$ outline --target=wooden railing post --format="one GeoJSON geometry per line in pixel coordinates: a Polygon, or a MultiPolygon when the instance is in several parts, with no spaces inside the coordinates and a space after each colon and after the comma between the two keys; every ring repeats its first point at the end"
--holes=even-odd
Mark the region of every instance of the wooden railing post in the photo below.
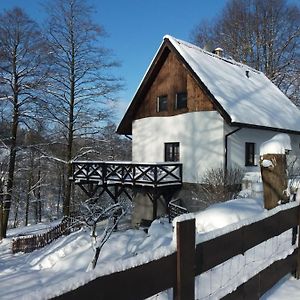
{"type": "Polygon", "coordinates": [[[180,164],[179,167],[180,180],[181,184],[183,180],[183,171],[182,164],[180,164]]]}
{"type": "Polygon", "coordinates": [[[155,184],[159,183],[157,182],[158,180],[158,173],[157,168],[158,168],[156,164],[154,167],[154,184],[155,184]]]}
{"type": "Polygon", "coordinates": [[[174,299],[179,300],[194,300],[195,292],[195,228],[195,219],[190,219],[176,224],[177,246],[177,264],[176,285],[174,288],[174,299]]]}
{"type": "Polygon", "coordinates": [[[107,182],[107,165],[105,163],[101,163],[102,175],[102,185],[105,185],[107,182]]]}

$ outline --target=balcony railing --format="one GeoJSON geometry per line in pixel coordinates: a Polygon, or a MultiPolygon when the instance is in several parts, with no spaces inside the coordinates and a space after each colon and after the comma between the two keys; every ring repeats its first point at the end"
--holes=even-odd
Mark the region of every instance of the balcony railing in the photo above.
{"type": "Polygon", "coordinates": [[[155,187],[171,185],[178,185],[182,184],[182,163],[145,163],[123,162],[84,161],[75,161],[72,163],[73,169],[73,175],[71,180],[75,181],[75,184],[96,183],[100,185],[104,185],[117,184],[128,185],[151,186],[155,187]]]}

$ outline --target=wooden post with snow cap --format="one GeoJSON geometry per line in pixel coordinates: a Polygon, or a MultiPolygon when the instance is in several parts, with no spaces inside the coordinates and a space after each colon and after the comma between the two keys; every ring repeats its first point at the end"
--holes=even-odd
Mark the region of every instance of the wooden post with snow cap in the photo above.
{"type": "Polygon", "coordinates": [[[287,194],[287,171],[286,152],[291,150],[290,137],[286,134],[277,134],[271,139],[262,144],[260,148],[260,163],[264,194],[264,207],[267,209],[271,209],[275,207],[279,204],[285,203],[289,201],[289,198],[287,194]]]}
{"type": "Polygon", "coordinates": [[[173,290],[173,298],[177,300],[194,300],[195,290],[194,292],[195,286],[195,219],[189,219],[184,221],[178,222],[176,224],[177,253],[177,255],[176,285],[173,290]]]}

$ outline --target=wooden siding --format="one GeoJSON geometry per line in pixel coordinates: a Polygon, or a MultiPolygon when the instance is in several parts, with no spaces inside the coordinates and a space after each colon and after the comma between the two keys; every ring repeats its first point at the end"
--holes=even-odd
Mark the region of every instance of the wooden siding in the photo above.
{"type": "Polygon", "coordinates": [[[133,119],[138,119],[155,116],[171,116],[189,112],[200,111],[210,111],[215,110],[214,106],[212,102],[199,86],[184,66],[178,59],[174,53],[170,52],[167,57],[160,70],[149,89],[146,93],[144,98],[139,102],[139,106],[135,114],[133,119]],[[175,109],[176,93],[180,92],[187,92],[187,108],[179,109],[175,109]],[[157,96],[168,95],[168,111],[157,112],[156,104],[157,102],[157,96]]]}

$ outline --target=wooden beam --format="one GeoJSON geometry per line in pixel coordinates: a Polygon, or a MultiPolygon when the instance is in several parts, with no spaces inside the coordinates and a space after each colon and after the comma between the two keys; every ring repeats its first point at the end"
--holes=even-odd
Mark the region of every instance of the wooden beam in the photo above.
{"type": "Polygon", "coordinates": [[[173,291],[174,291],[174,299],[179,300],[194,300],[195,293],[194,288],[195,290],[195,219],[190,219],[176,224],[177,236],[177,277],[176,286],[173,291]]]}

